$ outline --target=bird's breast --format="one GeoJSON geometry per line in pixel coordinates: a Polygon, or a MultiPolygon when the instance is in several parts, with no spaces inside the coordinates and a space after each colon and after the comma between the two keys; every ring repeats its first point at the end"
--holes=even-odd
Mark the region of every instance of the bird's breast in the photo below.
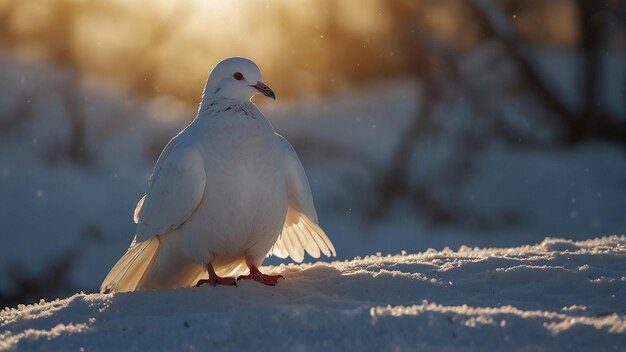
{"type": "Polygon", "coordinates": [[[286,182],[282,162],[282,157],[277,140],[273,131],[260,124],[250,121],[246,124],[237,126],[224,126],[204,140],[203,151],[206,175],[206,185],[203,198],[193,215],[182,229],[183,235],[189,243],[189,247],[200,253],[192,256],[197,258],[207,251],[222,256],[236,256],[258,244],[271,247],[282,227],[285,217],[287,206],[286,182]]]}

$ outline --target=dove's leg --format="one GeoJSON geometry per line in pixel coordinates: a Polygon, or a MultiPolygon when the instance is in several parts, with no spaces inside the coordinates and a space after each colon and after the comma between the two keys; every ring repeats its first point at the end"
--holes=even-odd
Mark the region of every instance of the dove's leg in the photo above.
{"type": "Polygon", "coordinates": [[[196,287],[200,286],[207,283],[213,286],[222,285],[226,285],[237,286],[235,279],[230,277],[221,277],[217,275],[211,263],[209,263],[205,266],[209,275],[209,279],[201,279],[197,282],[196,287]]]}
{"type": "Polygon", "coordinates": [[[237,278],[237,280],[246,280],[250,279],[255,281],[260,282],[266,285],[275,286],[279,278],[285,279],[282,275],[268,275],[261,273],[259,269],[248,261],[245,261],[248,267],[250,272],[248,275],[242,275],[237,278]]]}

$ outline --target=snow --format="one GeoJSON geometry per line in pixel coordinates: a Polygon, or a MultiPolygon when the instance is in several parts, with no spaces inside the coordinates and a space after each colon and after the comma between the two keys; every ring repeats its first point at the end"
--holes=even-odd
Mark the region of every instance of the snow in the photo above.
{"type": "Polygon", "coordinates": [[[430,350],[453,351],[512,350],[521,351],[598,350],[625,350],[626,340],[626,236],[612,236],[578,242],[548,237],[539,244],[517,247],[480,249],[463,246],[456,251],[447,248],[440,251],[432,249],[419,253],[382,256],[378,255],[338,262],[264,267],[265,271],[279,273],[286,277],[274,288],[251,282],[240,282],[238,287],[203,287],[160,291],[113,294],[77,294],[65,299],[8,309],[0,311],[0,350],[81,350],[89,351],[130,350],[340,350],[430,350]]]}

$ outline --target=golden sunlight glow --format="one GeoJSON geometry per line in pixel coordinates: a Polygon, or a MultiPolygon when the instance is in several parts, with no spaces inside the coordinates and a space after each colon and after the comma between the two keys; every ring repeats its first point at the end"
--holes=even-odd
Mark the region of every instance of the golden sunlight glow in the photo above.
{"type": "MultiPolygon", "coordinates": [[[[324,92],[344,87],[347,82],[359,82],[402,74],[406,57],[396,52],[407,49],[401,38],[406,28],[398,21],[398,3],[376,0],[335,1],[331,0],[233,0],[139,1],[117,0],[52,0],[48,1],[28,1],[0,4],[0,9],[12,5],[14,9],[5,26],[19,44],[19,49],[78,69],[111,81],[127,85],[142,93],[171,95],[190,102],[197,101],[200,90],[209,72],[218,61],[228,56],[246,56],[258,63],[281,97],[324,92]]],[[[468,47],[480,37],[479,26],[468,26],[470,14],[460,1],[449,0],[409,2],[410,16],[435,37],[468,47]]],[[[551,37],[563,41],[571,41],[576,13],[568,10],[567,0],[556,0],[550,4],[531,7],[536,13],[520,17],[530,19],[560,11],[560,21],[543,21],[553,27],[538,27],[533,21],[515,20],[520,29],[531,34],[541,32],[541,40],[551,37]]]]}

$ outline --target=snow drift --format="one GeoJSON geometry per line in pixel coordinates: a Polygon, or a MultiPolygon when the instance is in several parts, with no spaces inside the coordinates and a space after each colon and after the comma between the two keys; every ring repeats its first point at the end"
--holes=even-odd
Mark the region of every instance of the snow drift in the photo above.
{"type": "Polygon", "coordinates": [[[265,271],[281,273],[287,278],[276,287],[268,287],[252,282],[241,282],[239,287],[209,287],[117,294],[78,294],[66,299],[9,309],[0,312],[0,350],[209,350],[336,350],[347,348],[354,350],[580,350],[623,350],[626,342],[626,236],[612,236],[579,242],[549,238],[537,245],[508,248],[474,249],[463,246],[457,252],[449,249],[391,256],[370,256],[341,262],[266,267],[265,271]]]}

